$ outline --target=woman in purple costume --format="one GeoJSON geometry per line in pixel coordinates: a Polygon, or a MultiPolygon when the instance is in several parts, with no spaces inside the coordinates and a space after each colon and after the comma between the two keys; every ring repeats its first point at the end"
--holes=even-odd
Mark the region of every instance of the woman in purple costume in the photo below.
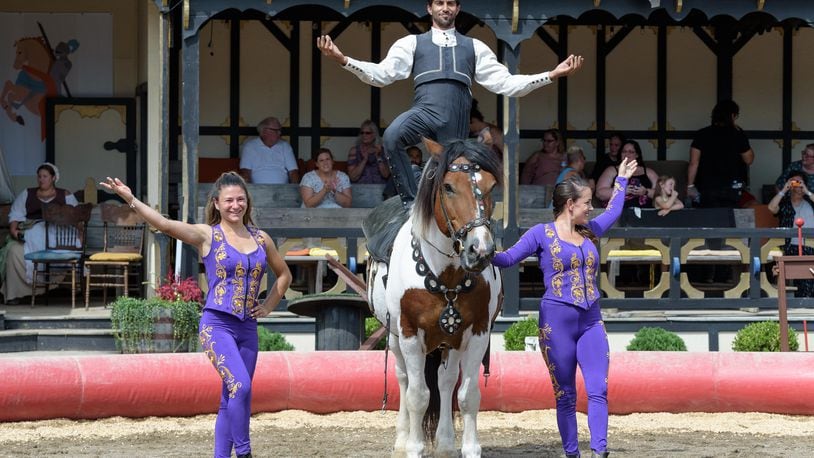
{"type": "Polygon", "coordinates": [[[576,415],[576,365],[580,365],[588,397],[588,420],[591,436],[590,442],[594,457],[608,457],[607,444],[608,410],[607,397],[609,358],[609,346],[599,307],[600,292],[598,286],[599,255],[596,245],[597,239],[611,227],[621,214],[627,182],[636,169],[637,162],[623,159],[610,201],[604,213],[589,221],[592,193],[587,183],[581,177],[572,177],[557,185],[554,190],[553,201],[555,219],[553,223],[539,224],[528,230],[514,246],[496,255],[492,262],[496,266],[505,268],[517,264],[529,256],[536,255],[543,275],[545,292],[540,304],[540,347],[551,377],[556,404],[558,426],[566,457],[579,457],[576,415]]]}
{"type": "Polygon", "coordinates": [[[168,219],[134,197],[130,188],[117,178],[107,178],[101,185],[119,196],[152,226],[164,233],[197,248],[203,259],[207,277],[208,291],[199,329],[201,346],[222,380],[222,394],[215,426],[214,457],[231,457],[233,448],[238,458],[251,456],[249,428],[252,380],[257,360],[258,349],[257,318],[266,316],[275,309],[291,282],[291,274],[269,235],[255,226],[251,218],[251,200],[244,180],[235,172],[226,172],[213,185],[205,210],[206,224],[192,224],[168,219]],[[276,277],[276,281],[269,289],[265,301],[259,303],[260,282],[268,266],[276,277]]]}

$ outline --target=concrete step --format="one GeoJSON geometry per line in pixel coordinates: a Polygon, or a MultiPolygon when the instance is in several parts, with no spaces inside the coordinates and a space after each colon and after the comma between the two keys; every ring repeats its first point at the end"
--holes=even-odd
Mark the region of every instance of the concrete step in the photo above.
{"type": "Polygon", "coordinates": [[[96,351],[115,352],[116,348],[112,330],[108,325],[108,329],[20,329],[0,330],[0,353],[10,352],[37,351],[96,351]]]}

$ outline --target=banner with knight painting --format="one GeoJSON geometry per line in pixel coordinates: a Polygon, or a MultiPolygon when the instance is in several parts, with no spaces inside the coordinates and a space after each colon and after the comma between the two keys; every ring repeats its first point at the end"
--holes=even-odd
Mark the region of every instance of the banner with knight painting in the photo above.
{"type": "Polygon", "coordinates": [[[14,177],[32,177],[39,164],[45,160],[45,99],[52,97],[109,97],[113,95],[113,72],[112,15],[105,13],[0,13],[0,82],[2,86],[0,97],[0,147],[9,174],[14,177]]]}

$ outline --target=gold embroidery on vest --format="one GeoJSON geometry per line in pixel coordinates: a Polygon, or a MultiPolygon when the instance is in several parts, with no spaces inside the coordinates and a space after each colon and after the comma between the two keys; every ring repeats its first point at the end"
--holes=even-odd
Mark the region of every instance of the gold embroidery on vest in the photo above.
{"type": "Polygon", "coordinates": [[[224,296],[226,292],[226,270],[222,263],[226,256],[225,238],[220,229],[214,229],[214,238],[218,245],[215,249],[214,256],[216,266],[215,267],[215,275],[218,280],[215,284],[214,289],[215,292],[214,299],[215,304],[222,305],[224,296]]]}
{"type": "Polygon", "coordinates": [[[549,248],[552,260],[552,267],[556,273],[552,276],[551,285],[553,294],[558,297],[562,297],[563,275],[564,266],[562,261],[558,256],[562,249],[560,245],[559,240],[552,226],[547,224],[545,227],[545,233],[548,238],[552,239],[549,248]]]}
{"type": "Polygon", "coordinates": [[[581,304],[585,304],[585,299],[582,287],[583,287],[580,271],[581,262],[575,251],[571,257],[570,269],[568,273],[571,285],[571,294],[575,305],[581,304]]]}

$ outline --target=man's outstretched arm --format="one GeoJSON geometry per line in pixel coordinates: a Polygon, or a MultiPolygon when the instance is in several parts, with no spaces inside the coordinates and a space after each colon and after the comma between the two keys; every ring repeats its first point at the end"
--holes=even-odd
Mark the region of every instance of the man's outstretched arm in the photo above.
{"type": "Polygon", "coordinates": [[[396,41],[391,47],[386,57],[379,63],[375,63],[357,60],[343,54],[339,48],[328,35],[323,35],[317,38],[317,46],[323,55],[337,62],[345,69],[356,75],[362,81],[375,87],[384,87],[396,81],[408,78],[412,70],[416,40],[414,35],[406,36],[396,41]]]}

